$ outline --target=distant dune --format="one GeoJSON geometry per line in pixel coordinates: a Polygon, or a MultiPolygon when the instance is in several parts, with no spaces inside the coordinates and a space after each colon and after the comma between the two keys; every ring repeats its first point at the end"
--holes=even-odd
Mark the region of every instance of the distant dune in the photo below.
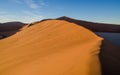
{"type": "Polygon", "coordinates": [[[20,22],[9,22],[5,23],[0,23],[0,39],[11,36],[12,35],[19,31],[19,29],[23,27],[25,24],[20,22]]]}
{"type": "Polygon", "coordinates": [[[19,32],[12,36],[2,40],[0,40],[0,75],[100,75],[101,73],[100,67],[100,63],[98,57],[99,52],[102,39],[102,38],[98,36],[89,30],[83,27],[77,25],[73,23],[70,23],[66,21],[56,20],[47,20],[49,21],[44,21],[39,23],[35,23],[35,25],[25,28],[24,28],[19,32]]]}
{"type": "Polygon", "coordinates": [[[97,23],[85,21],[74,19],[64,16],[62,17],[56,18],[59,20],[63,20],[74,23],[80,25],[81,25],[95,32],[107,32],[120,33],[120,25],[115,24],[111,24],[97,23]]]}
{"type": "Polygon", "coordinates": [[[0,32],[9,31],[17,30],[21,28],[22,26],[23,28],[24,23],[18,22],[9,22],[5,23],[0,23],[0,32]]]}

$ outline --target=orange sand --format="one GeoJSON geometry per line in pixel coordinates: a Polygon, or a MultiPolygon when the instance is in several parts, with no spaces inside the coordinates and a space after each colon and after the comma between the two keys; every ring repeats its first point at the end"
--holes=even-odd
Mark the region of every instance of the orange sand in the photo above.
{"type": "Polygon", "coordinates": [[[28,28],[29,25],[27,25],[23,26],[20,30],[24,30],[24,29],[28,28]]]}
{"type": "Polygon", "coordinates": [[[26,28],[12,36],[8,38],[1,40],[0,41],[0,75],[100,75],[100,66],[98,56],[100,46],[102,38],[99,37],[90,31],[82,27],[75,24],[64,21],[56,20],[50,20],[39,23],[38,23],[30,27],[26,28]]]}

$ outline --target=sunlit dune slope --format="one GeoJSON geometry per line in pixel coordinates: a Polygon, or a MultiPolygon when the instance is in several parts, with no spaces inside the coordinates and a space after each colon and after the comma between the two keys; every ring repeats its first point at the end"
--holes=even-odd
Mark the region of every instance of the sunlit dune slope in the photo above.
{"type": "Polygon", "coordinates": [[[19,29],[22,30],[27,29],[29,26],[29,24],[24,25],[22,28],[19,29]]]}
{"type": "Polygon", "coordinates": [[[84,28],[75,24],[64,21],[56,20],[48,20],[34,25],[24,29],[23,30],[8,38],[1,40],[0,41],[0,75],[100,75],[100,66],[98,56],[99,51],[102,38],[99,37],[87,29],[84,28]]]}

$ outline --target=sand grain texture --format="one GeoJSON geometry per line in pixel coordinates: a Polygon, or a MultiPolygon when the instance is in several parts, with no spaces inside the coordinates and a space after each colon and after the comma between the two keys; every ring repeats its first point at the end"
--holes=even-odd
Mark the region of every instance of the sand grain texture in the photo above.
{"type": "Polygon", "coordinates": [[[49,20],[39,23],[38,23],[30,27],[26,28],[12,36],[8,38],[1,40],[0,41],[0,75],[101,75],[100,65],[98,57],[101,42],[102,38],[99,37],[89,30],[75,24],[64,21],[56,20],[49,20]]]}

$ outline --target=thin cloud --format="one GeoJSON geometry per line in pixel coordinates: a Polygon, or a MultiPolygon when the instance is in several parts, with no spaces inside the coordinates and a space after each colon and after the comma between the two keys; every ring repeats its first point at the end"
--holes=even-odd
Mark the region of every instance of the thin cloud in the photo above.
{"type": "Polygon", "coordinates": [[[22,4],[22,1],[20,0],[10,0],[13,2],[18,4],[22,4]]]}
{"type": "Polygon", "coordinates": [[[0,21],[1,23],[13,21],[17,21],[14,15],[10,15],[4,14],[5,15],[0,15],[0,21]]]}
{"type": "Polygon", "coordinates": [[[26,15],[33,16],[38,16],[40,14],[38,13],[26,10],[21,11],[26,15]]]}
{"type": "Polygon", "coordinates": [[[46,6],[46,2],[45,4],[44,0],[41,0],[39,1],[41,6],[46,6]]]}
{"type": "Polygon", "coordinates": [[[31,23],[37,21],[39,21],[43,19],[43,16],[27,16],[19,18],[22,20],[24,19],[23,23],[24,22],[27,23],[31,23]]]}
{"type": "Polygon", "coordinates": [[[41,6],[46,6],[45,2],[43,1],[45,0],[38,0],[37,2],[34,0],[9,0],[11,1],[18,4],[24,4],[28,6],[29,8],[33,9],[37,9],[43,7],[41,6]]]}
{"type": "Polygon", "coordinates": [[[0,16],[0,23],[9,22],[14,21],[18,21],[26,23],[29,23],[42,20],[43,18],[44,20],[44,16],[41,16],[40,14],[33,11],[33,12],[27,10],[23,10],[22,12],[21,10],[21,14],[24,16],[19,15],[15,14],[17,15],[13,14],[9,14],[6,12],[0,12],[1,13],[0,16]]]}
{"type": "Polygon", "coordinates": [[[37,2],[34,0],[9,0],[11,1],[18,4],[18,5],[22,5],[23,4],[32,9],[28,10],[30,9],[26,10],[22,9],[24,10],[19,10],[20,13],[21,11],[21,15],[17,14],[15,15],[14,13],[10,14],[9,12],[9,14],[5,12],[0,12],[0,22],[4,22],[15,21],[19,21],[27,23],[32,23],[30,22],[38,21],[44,19],[44,16],[40,15],[40,10],[38,9],[45,5],[44,1],[42,0],[37,1],[37,2]],[[36,10],[37,9],[39,10],[36,10]]]}
{"type": "Polygon", "coordinates": [[[33,22],[42,20],[44,17],[43,16],[35,15],[37,16],[31,15],[22,16],[16,15],[1,15],[0,18],[0,23],[2,23],[14,21],[18,21],[26,23],[32,23],[33,22]]]}
{"type": "Polygon", "coordinates": [[[5,14],[6,14],[8,13],[4,11],[0,11],[0,15],[5,14]]]}
{"type": "Polygon", "coordinates": [[[29,22],[30,23],[31,22],[38,21],[44,18],[44,16],[42,16],[38,13],[33,12],[26,10],[21,11],[25,14],[23,15],[27,15],[21,18],[23,18],[25,22],[29,22]]]}
{"type": "Polygon", "coordinates": [[[29,7],[33,9],[37,9],[41,7],[37,4],[37,2],[36,4],[34,0],[24,0],[25,2],[29,7]]]}

